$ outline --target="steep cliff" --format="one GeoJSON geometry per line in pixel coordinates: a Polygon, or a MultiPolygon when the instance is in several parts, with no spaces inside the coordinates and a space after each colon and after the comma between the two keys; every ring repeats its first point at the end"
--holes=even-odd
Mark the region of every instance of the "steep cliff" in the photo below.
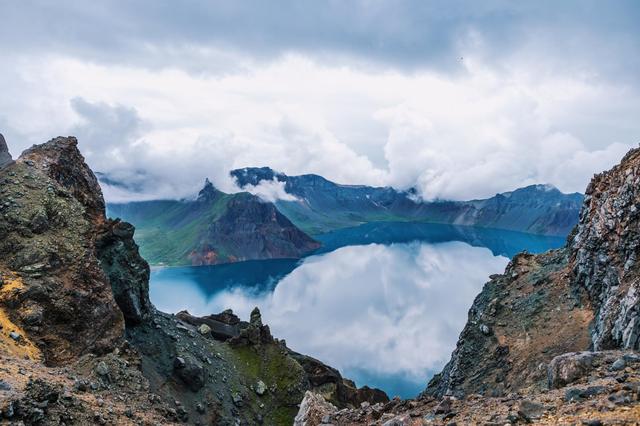
{"type": "Polygon", "coordinates": [[[587,290],[595,315],[592,332],[593,349],[629,348],[638,349],[640,345],[640,287],[638,262],[638,250],[640,246],[640,148],[629,152],[623,159],[621,163],[609,171],[595,176],[586,190],[585,202],[580,215],[580,220],[570,243],[570,247],[572,259],[570,264],[576,276],[574,286],[587,290]]]}
{"type": "MultiPolygon", "coordinates": [[[[106,218],[104,201],[97,181],[78,150],[76,138],[58,138],[26,150],[17,160],[0,169],[0,364],[0,419],[23,424],[171,424],[188,422],[192,424],[290,424],[306,390],[320,391],[339,406],[353,406],[362,401],[388,400],[384,392],[358,388],[321,362],[309,363],[272,336],[256,308],[249,323],[228,312],[202,319],[184,313],[176,317],[156,311],[149,299],[149,266],[138,252],[132,224],[106,218]]],[[[200,202],[209,202],[219,194],[209,188],[201,194],[200,202]]]]}
{"type": "Polygon", "coordinates": [[[109,204],[108,211],[110,216],[120,217],[135,224],[138,231],[136,239],[140,245],[142,254],[153,264],[187,265],[207,265],[257,259],[288,258],[299,258],[318,248],[319,244],[299,229],[277,210],[275,205],[248,193],[226,194],[218,190],[207,180],[195,201],[173,200],[139,202],[120,204],[109,204]]]}

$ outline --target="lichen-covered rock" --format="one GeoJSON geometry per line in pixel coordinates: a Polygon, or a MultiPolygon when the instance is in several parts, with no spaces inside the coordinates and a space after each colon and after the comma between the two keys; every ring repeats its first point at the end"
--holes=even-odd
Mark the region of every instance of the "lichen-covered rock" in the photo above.
{"type": "Polygon", "coordinates": [[[30,148],[14,163],[0,170],[0,187],[3,194],[14,202],[3,203],[0,218],[0,273],[8,277],[13,284],[0,290],[0,306],[14,323],[24,328],[26,339],[35,343],[39,347],[48,363],[57,364],[70,361],[87,352],[103,353],[112,350],[124,334],[123,315],[114,300],[110,284],[101,267],[96,254],[96,232],[104,221],[104,202],[96,179],[79,152],[75,138],[57,138],[49,142],[30,148]]]}
{"type": "Polygon", "coordinates": [[[595,368],[594,361],[596,355],[592,352],[584,351],[586,352],[577,352],[560,355],[554,358],[549,364],[547,368],[548,380],[548,384],[549,388],[559,388],[575,382],[580,379],[586,376],[595,368]]]}
{"type": "Polygon", "coordinates": [[[77,146],[77,138],[71,137],[57,137],[44,144],[32,146],[21,154],[20,161],[26,164],[30,164],[47,175],[65,189],[84,206],[85,212],[91,219],[98,220],[105,217],[105,204],[101,189],[95,175],[85,162],[77,146]]]}
{"type": "Polygon", "coordinates": [[[637,263],[638,251],[640,247],[640,149],[633,149],[625,156],[620,164],[609,171],[596,175],[588,186],[578,225],[570,244],[577,284],[588,291],[596,313],[593,324],[592,337],[594,349],[628,348],[635,349],[640,348],[640,270],[637,263]]]}

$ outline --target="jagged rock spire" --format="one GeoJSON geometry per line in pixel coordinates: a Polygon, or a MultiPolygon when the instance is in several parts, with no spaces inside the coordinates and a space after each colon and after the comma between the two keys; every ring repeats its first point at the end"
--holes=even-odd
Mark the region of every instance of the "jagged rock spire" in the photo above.
{"type": "Polygon", "coordinates": [[[208,178],[205,178],[205,183],[203,189],[199,193],[197,199],[199,201],[212,201],[218,196],[219,192],[208,178]]]}
{"type": "Polygon", "coordinates": [[[7,145],[3,135],[1,133],[0,135],[0,168],[3,168],[12,163],[13,161],[10,153],[9,153],[7,145]]]}

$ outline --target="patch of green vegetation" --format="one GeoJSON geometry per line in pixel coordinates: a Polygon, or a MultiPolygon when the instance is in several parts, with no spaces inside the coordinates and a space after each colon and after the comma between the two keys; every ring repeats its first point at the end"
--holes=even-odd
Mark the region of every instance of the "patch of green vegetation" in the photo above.
{"type": "Polygon", "coordinates": [[[283,390],[293,388],[299,386],[304,375],[302,367],[294,360],[285,353],[279,345],[274,344],[272,345],[262,345],[258,351],[253,347],[244,347],[234,348],[233,351],[238,360],[237,367],[242,370],[245,374],[256,381],[261,380],[266,383],[268,387],[275,385],[277,390],[283,390]]]}
{"type": "Polygon", "coordinates": [[[277,407],[269,417],[270,423],[271,424],[279,426],[288,426],[292,424],[298,410],[294,407],[277,407]]]}
{"type": "Polygon", "coordinates": [[[281,425],[290,425],[297,412],[297,405],[303,398],[305,378],[303,369],[297,362],[287,355],[279,345],[274,344],[255,347],[241,347],[233,348],[232,352],[237,369],[251,383],[255,384],[259,381],[264,382],[268,389],[267,393],[261,397],[256,396],[256,404],[262,402],[265,406],[266,424],[281,425]]]}

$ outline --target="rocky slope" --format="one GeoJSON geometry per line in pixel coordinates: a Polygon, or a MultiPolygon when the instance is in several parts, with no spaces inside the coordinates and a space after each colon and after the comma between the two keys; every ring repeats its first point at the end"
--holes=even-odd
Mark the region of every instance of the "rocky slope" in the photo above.
{"type": "Polygon", "coordinates": [[[513,258],[503,274],[492,276],[470,308],[468,320],[449,362],[429,383],[423,395],[412,401],[396,401],[386,405],[339,411],[329,406],[318,396],[308,395],[298,416],[299,424],[314,425],[322,423],[408,425],[437,424],[510,424],[530,422],[542,424],[637,424],[640,420],[640,339],[640,284],[637,257],[640,246],[640,148],[629,152],[618,165],[611,170],[595,176],[587,189],[578,224],[569,236],[565,247],[539,255],[521,254],[513,258]]]}
{"type": "MultiPolygon", "coordinates": [[[[306,393],[294,425],[376,425],[399,426],[450,425],[516,425],[525,424],[548,425],[636,425],[640,420],[640,358],[636,352],[608,351],[569,354],[556,360],[552,365],[560,365],[560,371],[571,372],[570,380],[543,392],[513,393],[500,397],[495,397],[471,393],[463,398],[448,397],[438,398],[426,396],[416,400],[393,400],[387,403],[363,404],[357,409],[339,409],[313,392],[306,393]],[[585,368],[574,368],[581,365],[585,368]]],[[[568,377],[561,374],[554,374],[551,378],[568,377]]]]}
{"type": "Polygon", "coordinates": [[[274,205],[248,193],[226,194],[218,190],[207,180],[195,201],[162,200],[108,205],[109,216],[122,218],[135,224],[138,231],[136,238],[141,247],[142,256],[153,264],[185,265],[207,265],[256,259],[299,258],[319,247],[318,243],[301,231],[276,209],[274,205]]]}
{"type": "Polygon", "coordinates": [[[422,202],[417,200],[414,191],[399,191],[390,187],[379,188],[360,185],[340,185],[317,175],[286,176],[267,167],[238,169],[229,172],[241,188],[248,188],[266,181],[276,181],[282,183],[286,192],[296,197],[296,201],[277,201],[278,209],[300,228],[313,235],[341,228],[355,226],[365,222],[384,221],[418,221],[504,229],[546,235],[566,236],[576,223],[582,199],[581,194],[564,194],[550,185],[533,185],[497,195],[488,199],[457,202],[449,201],[422,202]]]}
{"type": "MultiPolygon", "coordinates": [[[[341,407],[354,406],[364,401],[378,402],[389,400],[381,391],[357,387],[325,364],[291,352],[283,342],[273,338],[256,309],[247,323],[228,312],[199,319],[183,312],[176,317],[156,311],[148,297],[149,268],[133,239],[134,229],[129,223],[107,219],[99,184],[77,149],[77,141],[71,137],[54,139],[26,150],[16,162],[6,162],[0,172],[0,420],[20,424],[142,424],[147,425],[180,423],[201,424],[290,424],[306,390],[314,390],[341,407]]],[[[8,157],[8,150],[2,146],[1,156],[8,157]]]]}

